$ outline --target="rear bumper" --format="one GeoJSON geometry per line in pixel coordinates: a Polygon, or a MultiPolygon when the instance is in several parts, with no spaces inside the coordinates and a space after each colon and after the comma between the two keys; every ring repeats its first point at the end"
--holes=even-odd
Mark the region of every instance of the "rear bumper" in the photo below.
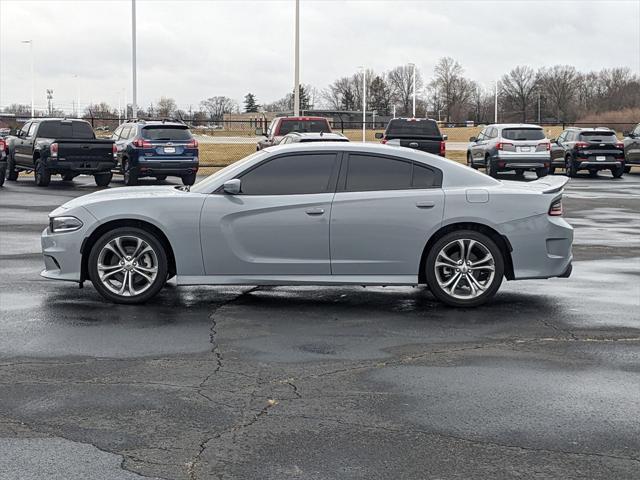
{"type": "Polygon", "coordinates": [[[550,166],[550,155],[548,151],[534,152],[509,152],[499,151],[492,159],[499,169],[533,169],[542,168],[550,166]]]}
{"type": "Polygon", "coordinates": [[[599,168],[604,169],[615,168],[620,167],[625,165],[625,162],[623,160],[613,161],[594,161],[586,160],[588,161],[575,160],[574,162],[575,166],[579,169],[590,169],[599,168]]]}
{"type": "Polygon", "coordinates": [[[176,176],[186,175],[197,172],[199,167],[199,162],[198,157],[165,157],[159,158],[139,157],[136,167],[139,176],[167,175],[178,175],[176,176]]]}
{"type": "Polygon", "coordinates": [[[69,171],[82,174],[83,173],[87,174],[106,172],[111,171],[116,165],[116,161],[95,161],[89,160],[85,161],[79,160],[70,161],[59,159],[53,159],[49,158],[46,163],[47,167],[51,170],[60,171],[69,171]]]}

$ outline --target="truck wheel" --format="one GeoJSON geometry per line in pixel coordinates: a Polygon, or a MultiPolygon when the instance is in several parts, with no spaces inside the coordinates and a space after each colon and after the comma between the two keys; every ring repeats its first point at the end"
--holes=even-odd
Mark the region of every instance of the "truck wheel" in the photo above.
{"type": "Polygon", "coordinates": [[[549,173],[549,169],[548,167],[544,167],[542,168],[538,168],[535,170],[536,172],[537,177],[540,178],[547,176],[549,173]]]}
{"type": "Polygon", "coordinates": [[[35,182],[37,186],[47,187],[50,183],[51,177],[51,173],[46,166],[45,162],[40,159],[37,159],[35,165],[34,174],[35,172],[35,182]]]}
{"type": "Polygon", "coordinates": [[[190,186],[194,184],[196,179],[196,173],[191,173],[193,174],[190,174],[182,176],[182,181],[184,185],[190,186]]]}
{"type": "Polygon", "coordinates": [[[134,227],[121,227],[107,232],[92,246],[87,263],[89,277],[97,291],[104,297],[112,302],[124,304],[135,304],[145,302],[157,294],[165,284],[168,271],[168,259],[164,248],[156,236],[144,230],[134,227]]]}
{"type": "Polygon", "coordinates": [[[2,167],[1,169],[0,167],[0,185],[1,187],[4,183],[6,174],[6,167],[2,167]]]}
{"type": "Polygon", "coordinates": [[[61,173],[62,180],[65,181],[73,181],[73,180],[76,176],[76,175],[70,172],[62,174],[61,173]]]}
{"type": "Polygon", "coordinates": [[[105,187],[108,186],[111,180],[113,175],[112,172],[105,172],[107,173],[95,174],[94,176],[94,180],[97,186],[101,187],[105,187]]]}
{"type": "Polygon", "coordinates": [[[19,172],[16,170],[15,161],[13,154],[12,154],[8,156],[7,163],[7,172],[6,176],[7,180],[12,181],[16,181],[18,178],[19,172]]]}
{"type": "Polygon", "coordinates": [[[624,172],[624,167],[620,166],[621,167],[613,168],[612,167],[611,172],[614,178],[621,178],[624,172]]]}
{"type": "Polygon", "coordinates": [[[504,259],[502,253],[493,240],[481,232],[468,230],[458,230],[450,233],[437,240],[430,250],[425,263],[425,275],[429,289],[437,299],[451,306],[458,307],[471,307],[481,305],[494,296],[501,284],[504,273],[504,259]]]}
{"type": "Polygon", "coordinates": [[[122,165],[124,180],[125,185],[130,186],[134,186],[138,184],[138,177],[137,172],[130,167],[128,159],[124,159],[122,165]]]}

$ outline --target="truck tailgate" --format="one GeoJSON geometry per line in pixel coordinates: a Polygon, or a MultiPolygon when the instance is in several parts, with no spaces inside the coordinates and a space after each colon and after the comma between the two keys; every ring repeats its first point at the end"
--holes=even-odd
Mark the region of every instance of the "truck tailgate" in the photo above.
{"type": "Polygon", "coordinates": [[[58,156],[59,160],[92,162],[95,161],[114,161],[113,150],[113,141],[109,140],[83,140],[61,139],[56,141],[58,144],[58,156]]]}
{"type": "Polygon", "coordinates": [[[397,145],[418,150],[437,155],[440,153],[440,140],[422,139],[398,138],[388,140],[387,145],[397,145]]]}

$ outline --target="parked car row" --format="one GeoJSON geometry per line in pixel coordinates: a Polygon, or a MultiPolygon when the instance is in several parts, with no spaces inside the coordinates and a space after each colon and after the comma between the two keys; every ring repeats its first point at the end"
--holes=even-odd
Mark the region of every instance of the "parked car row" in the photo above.
{"type": "Polygon", "coordinates": [[[173,121],[158,121],[130,120],[117,127],[110,139],[97,139],[89,122],[77,119],[34,119],[29,121],[13,136],[5,137],[0,145],[0,168],[3,180],[17,181],[20,172],[34,172],[37,186],[48,186],[53,175],[60,175],[64,181],[71,181],[77,176],[83,174],[93,175],[97,186],[107,186],[115,173],[122,174],[126,185],[136,185],[140,177],[154,177],[162,181],[169,176],[178,176],[186,186],[194,184],[199,166],[198,145],[185,123],[173,121]]]}

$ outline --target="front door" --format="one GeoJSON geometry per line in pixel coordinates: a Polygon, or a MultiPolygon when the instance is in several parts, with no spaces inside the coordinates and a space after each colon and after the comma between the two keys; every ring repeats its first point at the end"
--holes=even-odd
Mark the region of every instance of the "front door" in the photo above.
{"type": "Polygon", "coordinates": [[[428,239],[441,225],[444,207],[444,195],[441,188],[442,174],[439,170],[419,162],[370,154],[352,153],[344,163],[338,190],[334,199],[331,218],[331,246],[332,274],[337,275],[418,275],[421,255],[428,239]]]}
{"type": "Polygon", "coordinates": [[[241,181],[241,194],[232,195],[221,192],[212,194],[206,199],[201,216],[201,241],[206,275],[272,276],[277,275],[327,275],[331,274],[329,252],[329,222],[339,166],[339,159],[336,153],[309,152],[274,156],[238,176],[241,181]]]}

